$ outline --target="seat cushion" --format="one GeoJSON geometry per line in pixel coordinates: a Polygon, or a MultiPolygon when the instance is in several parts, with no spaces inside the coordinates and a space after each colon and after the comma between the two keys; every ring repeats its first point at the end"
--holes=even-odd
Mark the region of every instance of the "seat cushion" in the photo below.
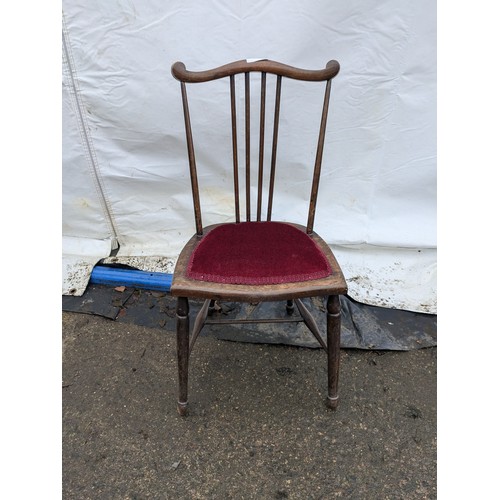
{"type": "Polygon", "coordinates": [[[242,222],[244,223],[224,224],[216,227],[204,236],[190,257],[187,270],[187,276],[192,279],[220,283],[257,285],[262,284],[276,284],[312,280],[326,277],[332,273],[329,263],[317,244],[305,233],[290,224],[276,222],[242,222]]]}

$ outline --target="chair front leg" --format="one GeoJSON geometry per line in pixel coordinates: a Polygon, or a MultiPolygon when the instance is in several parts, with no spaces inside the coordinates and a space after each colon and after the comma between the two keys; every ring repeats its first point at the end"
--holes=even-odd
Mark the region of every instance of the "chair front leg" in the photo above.
{"type": "Polygon", "coordinates": [[[339,374],[340,352],[341,316],[340,300],[338,295],[330,295],[327,301],[327,349],[328,383],[328,391],[327,406],[331,409],[335,410],[338,405],[338,384],[339,374]]]}
{"type": "Polygon", "coordinates": [[[188,376],[189,354],[189,303],[187,298],[179,297],[177,301],[177,343],[178,371],[179,383],[179,396],[177,406],[177,412],[184,417],[187,413],[188,376]]]}

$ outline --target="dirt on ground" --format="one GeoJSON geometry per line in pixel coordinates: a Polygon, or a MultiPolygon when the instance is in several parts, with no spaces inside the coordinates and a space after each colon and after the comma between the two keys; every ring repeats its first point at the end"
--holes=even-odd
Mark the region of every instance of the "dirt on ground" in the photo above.
{"type": "Polygon", "coordinates": [[[91,315],[63,312],[63,499],[69,499],[366,499],[436,499],[436,347],[404,352],[342,349],[340,373],[340,404],[336,413],[326,409],[326,354],[320,349],[226,341],[201,335],[190,358],[189,417],[183,418],[176,413],[177,373],[174,331],[126,324],[91,315]]]}

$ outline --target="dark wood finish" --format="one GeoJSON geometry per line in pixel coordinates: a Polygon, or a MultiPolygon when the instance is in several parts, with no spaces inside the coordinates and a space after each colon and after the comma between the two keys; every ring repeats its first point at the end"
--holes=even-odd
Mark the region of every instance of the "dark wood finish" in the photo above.
{"type": "Polygon", "coordinates": [[[311,191],[307,224],[307,233],[310,234],[313,230],[323,153],[332,79],[339,71],[338,61],[329,61],[324,70],[305,70],[266,60],[251,62],[244,60],[228,64],[212,70],[197,72],[187,71],[183,63],[177,62],[172,67],[172,73],[181,83],[189,162],[194,203],[197,235],[201,235],[203,230],[195,156],[185,84],[204,82],[226,77],[230,77],[231,120],[232,128],[233,164],[235,208],[235,221],[240,222],[236,107],[235,86],[235,74],[244,73],[245,113],[245,193],[246,221],[251,221],[251,131],[250,72],[261,72],[260,126],[259,143],[258,192],[256,221],[261,221],[262,206],[265,118],[266,86],[266,76],[268,72],[277,75],[273,136],[268,197],[267,220],[271,220],[276,169],[281,89],[282,76],[310,82],[326,81],[326,86],[317,147],[311,191]]]}
{"type": "Polygon", "coordinates": [[[327,403],[330,408],[336,408],[338,401],[338,384],[340,349],[340,308],[339,295],[347,293],[347,286],[341,268],[327,243],[313,230],[320,177],[332,80],[339,71],[338,61],[329,61],[323,70],[308,70],[294,67],[270,60],[248,61],[242,60],[204,71],[188,71],[183,63],[177,62],[172,67],[172,75],[180,81],[186,133],[187,148],[195,217],[196,233],[187,243],[178,258],[171,287],[171,294],[178,297],[177,310],[177,349],[179,373],[179,391],[178,412],[185,416],[187,409],[188,371],[190,353],[196,339],[205,324],[303,321],[327,353],[328,363],[328,394],[327,403]],[[236,223],[241,221],[237,131],[236,86],[236,75],[243,75],[244,83],[245,186],[245,221],[252,221],[251,206],[251,112],[250,77],[253,72],[261,72],[259,143],[257,181],[257,195],[255,219],[260,222],[263,217],[263,194],[265,134],[266,92],[267,74],[276,75],[276,86],[267,209],[267,221],[271,220],[276,177],[278,136],[280,121],[282,77],[311,82],[326,82],[310,197],[307,225],[291,224],[306,233],[316,242],[331,266],[332,274],[324,278],[299,282],[270,285],[238,285],[207,282],[195,280],[188,277],[187,270],[189,259],[204,235],[221,224],[203,227],[198,183],[197,170],[187,95],[186,84],[207,82],[227,77],[229,81],[233,167],[233,180],[236,223]],[[214,312],[214,300],[242,301],[254,303],[259,302],[285,300],[288,318],[278,318],[231,320],[206,319],[214,312]],[[300,299],[315,296],[327,296],[327,343],[323,340],[315,320],[300,299]],[[189,298],[206,299],[196,318],[190,344],[189,337],[189,298]],[[294,302],[301,317],[293,317],[294,302]]]}
{"type": "Polygon", "coordinates": [[[330,295],[327,300],[327,360],[328,382],[328,387],[327,406],[331,409],[335,410],[338,405],[338,388],[340,357],[341,318],[340,300],[338,295],[330,295]]]}
{"type": "Polygon", "coordinates": [[[270,172],[269,191],[267,217],[267,221],[270,221],[272,216],[272,207],[274,188],[276,166],[277,150],[277,145],[279,125],[280,102],[281,98],[281,81],[282,77],[278,74],[276,84],[275,108],[274,115],[273,138],[270,172]]]}
{"type": "MultiPolygon", "coordinates": [[[[187,275],[187,266],[190,256],[201,240],[196,235],[187,243],[179,256],[174,272],[171,288],[171,294],[175,296],[188,296],[194,298],[250,302],[273,301],[286,300],[305,297],[322,296],[333,294],[343,294],[347,293],[347,286],[341,268],[328,245],[314,232],[310,235],[319,246],[325,255],[332,269],[332,275],[319,279],[300,282],[271,285],[239,285],[205,282],[190,279],[187,275]]],[[[204,227],[205,235],[220,224],[204,227]]],[[[305,227],[297,224],[292,225],[305,232],[305,227]]]]}
{"type": "Polygon", "coordinates": [[[338,62],[334,60],[329,61],[326,65],[325,69],[319,70],[308,70],[294,67],[270,60],[261,60],[253,62],[247,62],[247,60],[240,60],[212,69],[204,71],[188,71],[183,62],[177,62],[172,65],[172,74],[177,80],[187,83],[199,83],[206,82],[222,78],[241,73],[252,72],[263,72],[270,73],[294,79],[306,81],[325,81],[333,78],[338,74],[340,67],[338,62]]]}
{"type": "Polygon", "coordinates": [[[187,412],[188,377],[189,349],[189,306],[188,299],[184,297],[179,297],[177,300],[177,348],[178,366],[179,388],[179,395],[177,407],[178,412],[181,416],[185,416],[187,412]]]}
{"type": "Polygon", "coordinates": [[[213,300],[207,299],[205,301],[196,318],[193,327],[193,331],[191,335],[191,339],[189,349],[189,353],[190,355],[193,348],[197,338],[203,327],[206,321],[206,319],[209,313],[210,305],[213,300]]]}
{"type": "Polygon", "coordinates": [[[235,102],[235,86],[234,75],[230,75],[231,112],[232,134],[233,163],[234,192],[235,204],[235,218],[236,222],[240,222],[239,193],[238,157],[237,134],[236,103],[235,102]]]}
{"type": "Polygon", "coordinates": [[[309,234],[313,231],[314,218],[315,214],[321,167],[324,145],[325,133],[326,127],[331,86],[331,80],[328,80],[326,87],[319,136],[314,170],[313,181],[310,200],[310,204],[307,227],[307,233],[309,234]]]}
{"type": "Polygon", "coordinates": [[[224,320],[226,319],[208,320],[204,324],[220,325],[227,324],[248,324],[271,323],[290,323],[303,322],[303,318],[257,318],[253,319],[232,319],[224,320]]]}
{"type": "Polygon", "coordinates": [[[263,166],[264,154],[265,119],[266,88],[266,74],[267,73],[263,72],[261,78],[261,95],[260,118],[259,150],[258,182],[258,189],[257,212],[257,221],[261,221],[262,203],[263,166]]]}
{"type": "Polygon", "coordinates": [[[300,299],[295,299],[295,303],[300,314],[304,321],[306,325],[323,349],[328,352],[327,346],[323,340],[320,333],[318,326],[313,316],[305,306],[300,299]]]}
{"type": "Polygon", "coordinates": [[[251,186],[250,184],[251,180],[250,173],[251,168],[250,159],[250,145],[251,147],[250,138],[250,85],[249,74],[247,71],[245,74],[245,161],[245,171],[246,183],[245,187],[246,193],[246,220],[251,221],[251,199],[250,192],[251,186]]]}
{"type": "Polygon", "coordinates": [[[196,230],[198,235],[203,234],[203,228],[201,216],[201,209],[199,195],[199,191],[195,155],[194,150],[192,133],[187,94],[185,83],[181,82],[181,90],[183,106],[188,154],[192,192],[194,204],[195,218],[196,230]]]}

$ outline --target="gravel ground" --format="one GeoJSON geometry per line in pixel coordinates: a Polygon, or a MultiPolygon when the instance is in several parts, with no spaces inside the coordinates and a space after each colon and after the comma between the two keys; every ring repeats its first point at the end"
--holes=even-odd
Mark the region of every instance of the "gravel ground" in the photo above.
{"type": "Polygon", "coordinates": [[[320,499],[341,498],[364,499],[436,499],[436,347],[405,352],[342,349],[339,409],[333,413],[323,405],[326,394],[326,355],[322,350],[288,346],[232,342],[201,335],[192,354],[190,373],[190,415],[183,419],[176,414],[177,377],[174,331],[121,323],[95,316],[64,312],[62,316],[63,348],[63,499],[320,499]]]}

